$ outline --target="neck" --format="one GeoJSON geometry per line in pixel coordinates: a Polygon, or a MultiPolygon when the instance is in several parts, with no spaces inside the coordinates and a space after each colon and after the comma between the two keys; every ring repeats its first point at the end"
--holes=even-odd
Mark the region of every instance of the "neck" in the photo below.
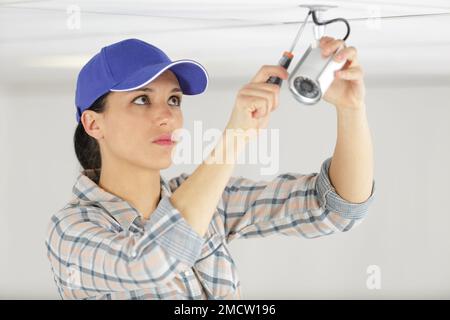
{"type": "Polygon", "coordinates": [[[98,185],[106,191],[115,195],[126,201],[137,210],[144,219],[148,219],[150,215],[156,208],[160,200],[161,193],[160,176],[159,170],[150,170],[137,167],[122,163],[112,163],[109,161],[102,165],[100,177],[98,185]]]}

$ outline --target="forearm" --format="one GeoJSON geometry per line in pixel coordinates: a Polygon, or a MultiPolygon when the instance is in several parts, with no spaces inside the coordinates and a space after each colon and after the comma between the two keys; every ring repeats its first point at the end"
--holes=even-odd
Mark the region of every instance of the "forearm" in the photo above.
{"type": "Polygon", "coordinates": [[[202,236],[206,233],[216,207],[223,193],[225,187],[230,178],[234,168],[239,149],[228,136],[224,132],[215,147],[208,156],[187,179],[175,191],[171,197],[172,204],[177,208],[186,220],[193,228],[196,232],[202,236]]]}
{"type": "Polygon", "coordinates": [[[370,195],[372,190],[373,174],[373,150],[370,131],[366,115],[366,110],[365,105],[357,110],[352,109],[348,110],[337,108],[337,116],[338,120],[337,131],[337,141],[329,170],[330,179],[337,193],[344,199],[350,202],[357,203],[364,202],[370,195]]]}

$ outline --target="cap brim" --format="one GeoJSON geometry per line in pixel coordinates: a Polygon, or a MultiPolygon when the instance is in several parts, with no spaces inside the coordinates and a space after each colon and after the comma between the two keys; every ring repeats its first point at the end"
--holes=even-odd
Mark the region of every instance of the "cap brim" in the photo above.
{"type": "Polygon", "coordinates": [[[195,61],[186,59],[170,62],[168,62],[147,66],[137,71],[123,81],[115,85],[110,91],[128,91],[137,89],[142,87],[154,80],[162,73],[166,70],[169,69],[176,75],[184,95],[194,95],[202,93],[207,89],[209,77],[207,71],[202,65],[195,61]]]}

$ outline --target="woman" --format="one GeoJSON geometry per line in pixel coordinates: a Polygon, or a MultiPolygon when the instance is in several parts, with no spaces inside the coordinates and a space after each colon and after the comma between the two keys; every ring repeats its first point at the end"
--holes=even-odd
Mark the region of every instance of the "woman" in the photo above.
{"type": "MultiPolygon", "coordinates": [[[[372,161],[370,135],[364,113],[364,90],[361,67],[357,64],[355,48],[351,47],[343,49],[341,59],[348,59],[344,72],[335,79],[324,98],[337,107],[340,126],[335,154],[324,161],[319,174],[281,174],[269,182],[231,176],[235,161],[241,150],[230,133],[243,129],[245,142],[258,130],[267,126],[270,113],[278,106],[279,86],[265,82],[272,75],[287,80],[288,72],[280,66],[263,66],[252,80],[239,91],[233,111],[222,136],[208,158],[191,174],[184,173],[167,181],[159,171],[170,166],[172,151],[176,143],[174,132],[183,127],[182,94],[195,95],[206,90],[208,77],[204,67],[192,60],[171,61],[165,53],[156,47],[136,39],[128,39],[103,48],[81,70],[77,80],[76,99],[78,125],[74,139],[76,155],[83,169],[73,187],[73,197],[67,205],[52,216],[47,233],[46,244],[56,284],[62,299],[220,299],[241,297],[240,283],[235,266],[227,245],[232,239],[265,236],[275,233],[313,238],[352,229],[364,219],[373,196],[372,161]],[[231,161],[218,161],[220,155],[227,155],[231,161]]],[[[325,37],[320,41],[324,55],[328,55],[341,44],[340,40],[325,37]]]]}

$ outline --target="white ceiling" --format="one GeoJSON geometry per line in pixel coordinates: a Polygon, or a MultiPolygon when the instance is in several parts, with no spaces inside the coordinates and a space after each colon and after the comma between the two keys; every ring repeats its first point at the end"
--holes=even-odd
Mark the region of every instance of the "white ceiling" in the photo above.
{"type": "MultiPolygon", "coordinates": [[[[103,46],[130,37],[140,38],[161,48],[174,60],[185,58],[197,60],[207,68],[212,81],[231,80],[252,75],[262,64],[276,64],[284,50],[288,50],[307,11],[297,5],[310,3],[331,4],[339,6],[325,13],[325,18],[343,17],[349,20],[352,30],[346,44],[356,46],[368,78],[395,83],[400,79],[407,81],[450,81],[450,1],[439,0],[427,1],[410,0],[330,1],[275,0],[177,1],[150,1],[136,0],[128,1],[70,0],[40,1],[0,0],[0,83],[7,86],[18,83],[64,81],[71,83],[82,65],[103,46]],[[81,12],[80,29],[69,29],[67,25],[70,5],[77,5],[81,12]]],[[[292,67],[312,38],[311,23],[297,46],[292,67]]],[[[338,23],[328,27],[326,33],[337,38],[343,35],[345,28],[338,23]]]]}

